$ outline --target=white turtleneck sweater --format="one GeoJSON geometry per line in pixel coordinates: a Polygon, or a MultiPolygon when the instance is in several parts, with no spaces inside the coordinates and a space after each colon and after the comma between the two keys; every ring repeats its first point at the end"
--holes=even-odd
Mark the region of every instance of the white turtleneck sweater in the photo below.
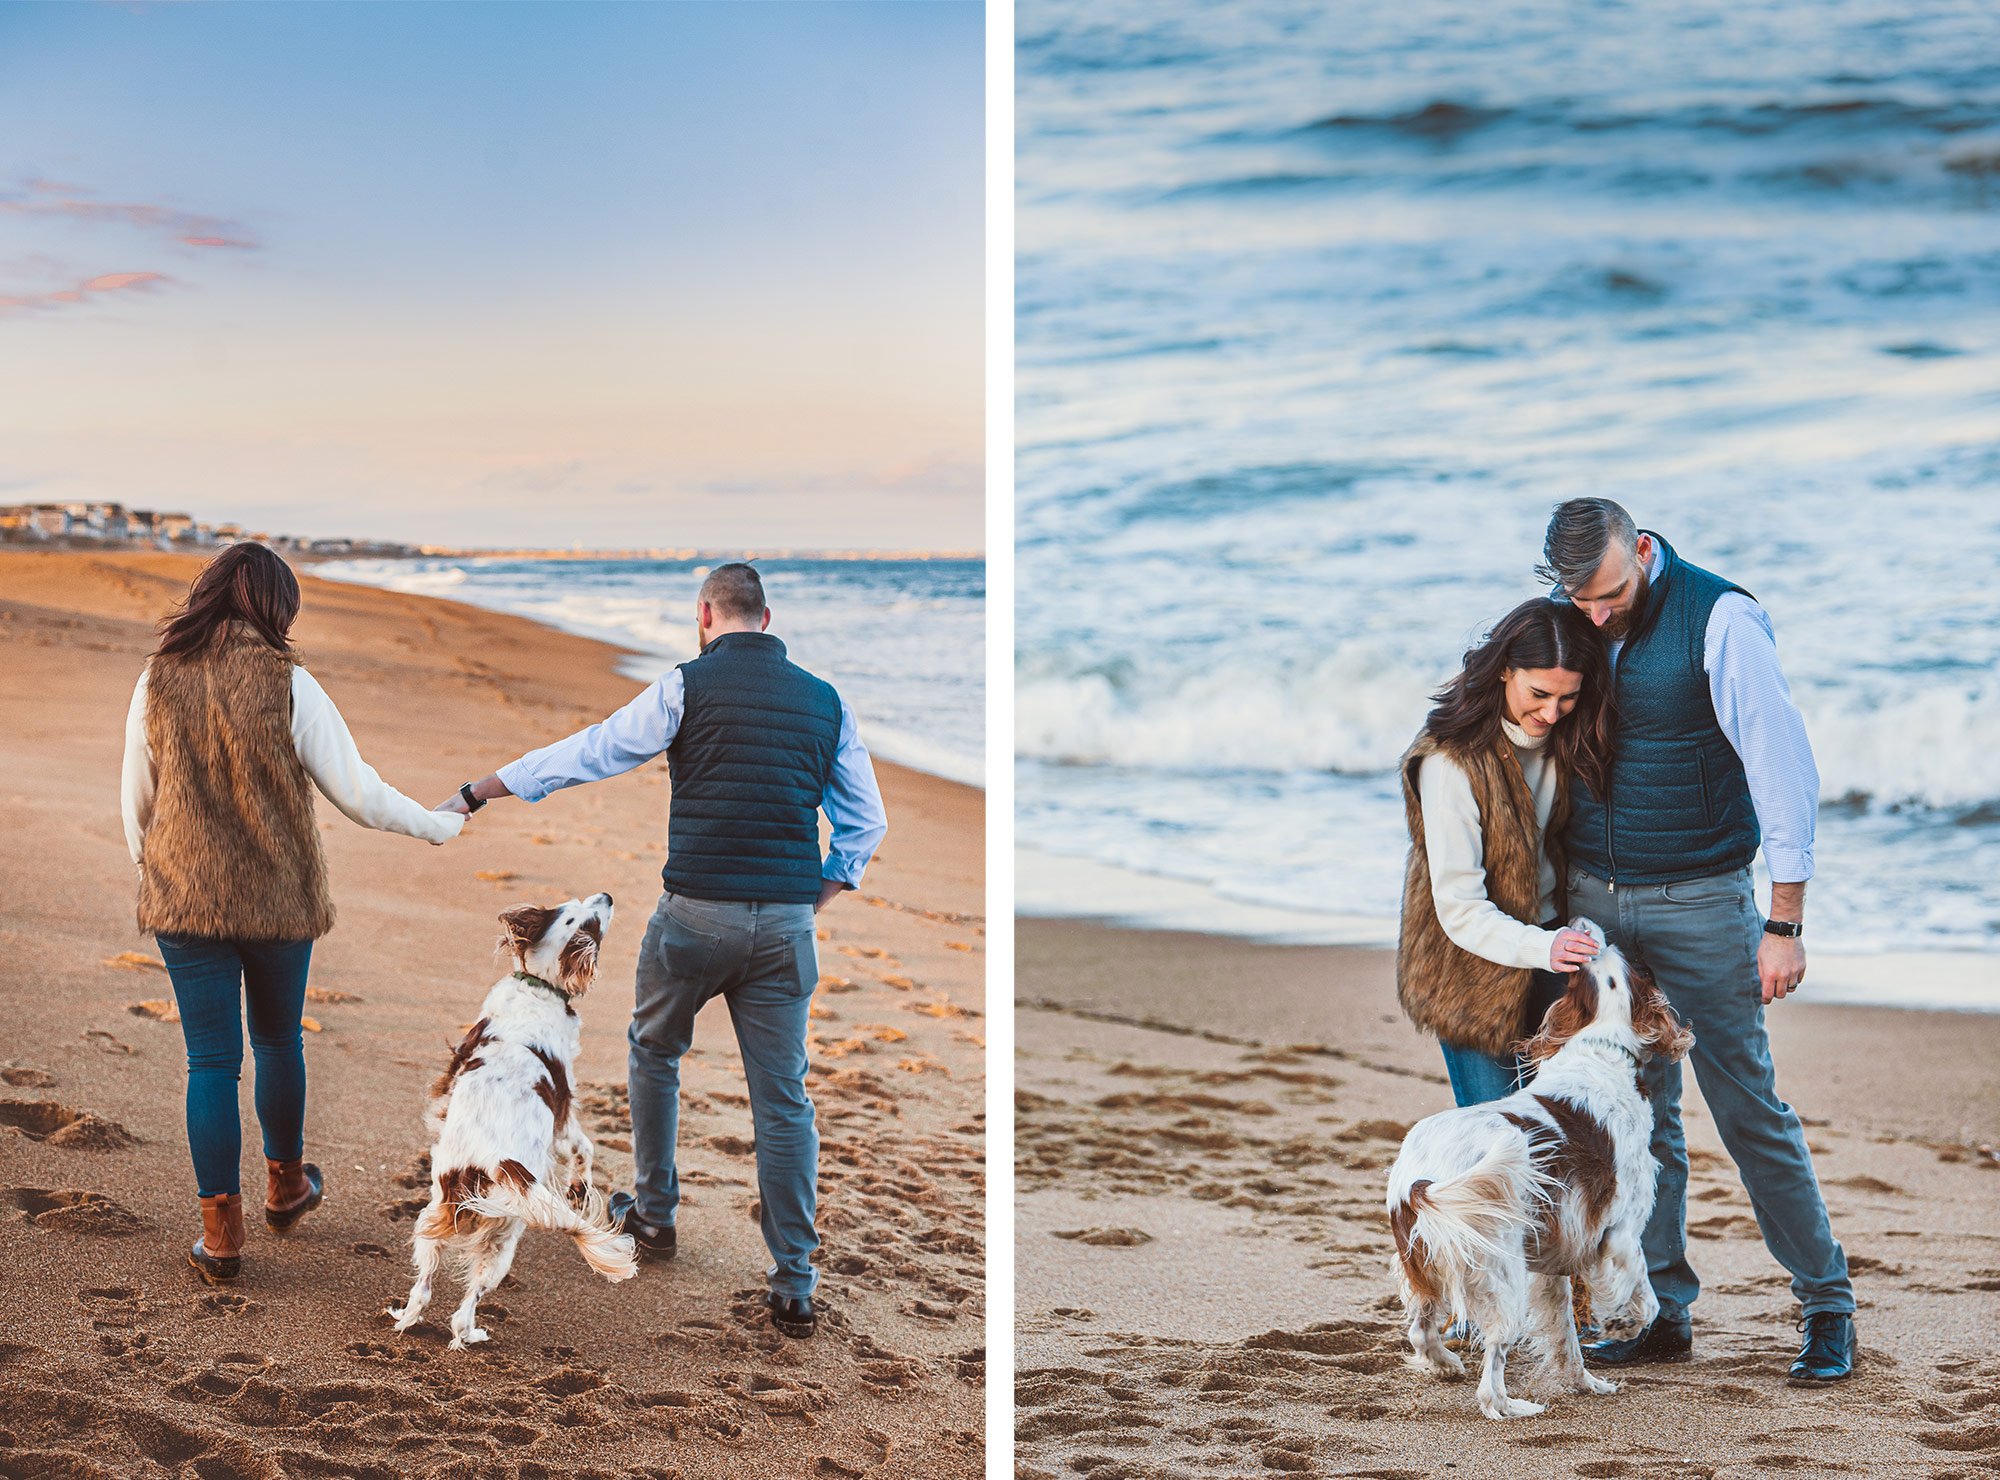
{"type": "Polygon", "coordinates": [[[1556,795],[1556,769],[1547,756],[1547,737],[1531,738],[1519,727],[1503,719],[1503,730],[1522,769],[1535,806],[1539,894],[1535,921],[1523,922],[1505,913],[1488,898],[1480,815],[1468,775],[1452,758],[1438,753],[1426,757],[1418,770],[1418,788],[1433,897],[1439,921],[1447,937],[1461,948],[1482,958],[1515,967],[1548,969],[1556,933],[1538,926],[1554,914],[1557,880],[1541,839],[1556,795]]]}

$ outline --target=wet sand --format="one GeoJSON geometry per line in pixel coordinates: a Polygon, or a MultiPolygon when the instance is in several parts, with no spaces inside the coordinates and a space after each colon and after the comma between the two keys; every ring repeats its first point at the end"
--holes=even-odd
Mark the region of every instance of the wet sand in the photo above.
{"type": "Polygon", "coordinates": [[[1782,1091],[1804,1116],[1819,1175],[1856,1279],[1862,1357],[1854,1379],[1831,1391],[1787,1386],[1797,1312],[1785,1273],[1765,1250],[1740,1184],[1688,1075],[1691,1258],[1703,1280],[1692,1363],[1635,1370],[1613,1397],[1554,1395],[1546,1415],[1494,1424],[1479,1415],[1470,1382],[1444,1383],[1406,1366],[1382,1198],[1386,1171],[1409,1124],[1451,1103],[1438,1052],[1396,1013],[1391,955],[1378,950],[1279,946],[1068,921],[1022,920],[1018,936],[1017,1440],[1022,1477],[1089,1475],[1094,1480],[1255,1475],[1756,1477],[1781,1473],[1961,1478],[2000,1472],[2000,1163],[1979,1148],[2000,1138],[2000,1015],[1782,1003],[1769,1014],[1782,1091]]]}
{"type": "MultiPolygon", "coordinates": [[[[708,1009],[684,1067],[680,1257],[615,1287],[593,1276],[560,1236],[530,1233],[509,1280],[481,1310],[490,1345],[447,1352],[448,1284],[431,1319],[399,1336],[382,1311],[407,1291],[410,1215],[423,1203],[423,1094],[495,976],[495,915],[509,905],[609,890],[620,900],[597,986],[583,1002],[579,1102],[610,1186],[631,1182],[623,1038],[639,936],[658,891],[668,802],[664,762],[539,803],[496,802],[444,848],[359,829],[319,804],[340,921],[313,956],[307,1149],[328,1174],[328,1202],[283,1239],[261,1227],[262,1166],[244,1073],[246,1268],[233,1287],[204,1288],[182,1257],[199,1228],[181,1113],[185,1058],[154,942],[138,933],[117,801],[123,717],[156,620],[182,591],[197,561],[167,554],[0,553],[0,1151],[0,1476],[971,1476],[981,1473],[983,1406],[983,796],[974,790],[881,764],[893,830],[863,889],[824,913],[811,1082],[823,1139],[820,1216],[826,1313],[814,1341],[786,1341],[766,1319],[749,1111],[725,1008],[708,1009]]],[[[632,696],[613,648],[470,607],[310,579],[295,640],[384,778],[428,803],[513,756],[595,719],[632,696]]]]}

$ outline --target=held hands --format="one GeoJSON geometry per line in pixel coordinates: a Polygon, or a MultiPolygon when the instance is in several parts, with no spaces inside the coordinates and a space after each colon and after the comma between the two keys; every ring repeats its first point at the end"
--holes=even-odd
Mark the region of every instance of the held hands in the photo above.
{"type": "Polygon", "coordinates": [[[1550,954],[1550,970],[1561,973],[1573,973],[1598,953],[1599,947],[1593,938],[1584,932],[1569,928],[1557,930],[1550,954]]]}
{"type": "Polygon", "coordinates": [[[442,812],[455,813],[470,816],[470,809],[459,794],[455,793],[431,810],[442,812]]]}
{"type": "Polygon", "coordinates": [[[1786,996],[1800,985],[1805,972],[1806,959],[1802,939],[1767,934],[1762,935],[1757,954],[1757,963],[1763,1003],[1767,1005],[1786,996]]]}

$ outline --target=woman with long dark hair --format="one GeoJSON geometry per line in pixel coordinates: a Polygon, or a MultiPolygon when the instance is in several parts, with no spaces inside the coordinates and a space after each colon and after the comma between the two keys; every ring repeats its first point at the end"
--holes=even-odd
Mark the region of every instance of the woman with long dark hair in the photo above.
{"type": "Polygon", "coordinates": [[[1411,1020],[1440,1039],[1455,1099],[1460,1106],[1499,1098],[1515,1089],[1526,1073],[1512,1046],[1532,1032],[1549,1005],[1562,994],[1562,974],[1575,971],[1597,951],[1589,935],[1563,927],[1561,842],[1573,782],[1580,778],[1601,796],[1610,759],[1612,719],[1609,663],[1602,639],[1589,620],[1569,604],[1536,597],[1511,610],[1464,658],[1461,672],[1433,696],[1434,707],[1401,764],[1401,776],[1411,845],[1407,863],[1397,967],[1399,1000],[1411,1020]]]}
{"type": "Polygon", "coordinates": [[[288,635],[300,607],[300,584],[287,564],[265,546],[245,541],[222,550],[202,568],[180,608],[161,625],[159,642],[138,681],[127,720],[121,803],[129,849],[139,872],[137,924],[156,938],[175,993],[188,1054],[186,1120],[204,1228],[188,1260],[211,1284],[237,1277],[243,1243],[238,1096],[245,1015],[256,1066],[254,1099],[267,1166],[266,1224],[283,1232],[321,1202],[322,1171],[302,1159],[305,1081],[301,1018],[312,945],[335,921],[311,792],[313,785],[354,822],[440,844],[460,832],[463,816],[426,808],[388,785],[363,761],[339,712],[293,651],[288,635]]]}

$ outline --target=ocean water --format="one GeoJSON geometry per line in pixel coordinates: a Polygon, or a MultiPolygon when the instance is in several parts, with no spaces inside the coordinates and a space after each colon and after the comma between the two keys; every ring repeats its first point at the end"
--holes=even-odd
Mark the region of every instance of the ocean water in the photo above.
{"type": "MultiPolygon", "coordinates": [[[[984,562],[965,559],[842,559],[768,558],[757,561],[773,616],[771,631],[786,642],[789,657],[835,685],[855,714],[865,744],[880,758],[973,785],[984,786],[984,562]]],[[[313,574],[453,600],[518,615],[626,647],[636,654],[620,666],[640,687],[696,653],[693,606],[701,581],[718,558],[695,559],[538,559],[488,558],[361,560],[322,563],[313,574]]]]}
{"type": "Polygon", "coordinates": [[[1133,913],[1150,880],[1178,923],[1311,939],[1390,939],[1406,842],[1393,764],[1470,640],[1530,593],[1548,511],[1571,495],[1612,495],[1689,557],[1742,583],[1766,604],[1823,776],[1810,940],[1834,952],[2000,950],[2000,14],[1989,5],[1863,0],[1766,5],[1157,3],[1153,0],[1022,0],[1018,7],[1017,778],[1024,910],[1133,913]]]}

